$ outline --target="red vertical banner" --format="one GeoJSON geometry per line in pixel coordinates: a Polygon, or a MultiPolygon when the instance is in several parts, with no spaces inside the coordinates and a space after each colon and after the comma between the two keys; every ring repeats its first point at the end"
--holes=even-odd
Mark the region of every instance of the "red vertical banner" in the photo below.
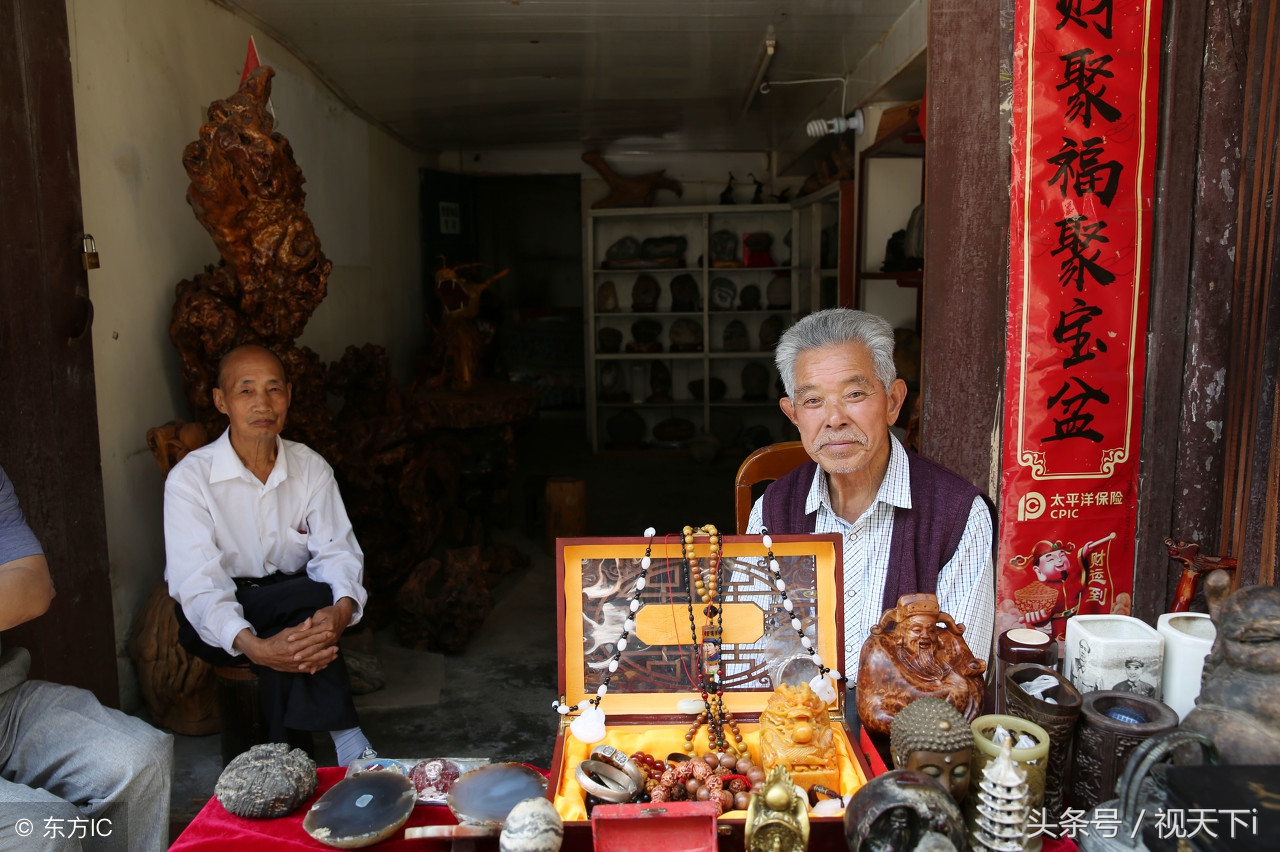
{"type": "Polygon", "coordinates": [[[1063,639],[1066,618],[1079,613],[1130,613],[1132,593],[1149,280],[1149,264],[1157,118],[1161,0],[1029,0],[1016,5],[1009,301],[998,574],[997,632],[1019,626],[1035,627],[1063,639]]]}

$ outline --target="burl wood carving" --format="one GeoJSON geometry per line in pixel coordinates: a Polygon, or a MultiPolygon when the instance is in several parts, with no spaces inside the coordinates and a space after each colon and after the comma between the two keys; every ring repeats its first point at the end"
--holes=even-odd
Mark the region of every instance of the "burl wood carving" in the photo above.
{"type": "MultiPolygon", "coordinates": [[[[211,402],[217,359],[239,343],[254,342],[271,348],[286,361],[286,367],[319,368],[319,384],[323,385],[323,367],[313,355],[289,356],[293,343],[324,296],[331,268],[304,208],[303,176],[286,138],[273,130],[273,119],[266,109],[274,70],[266,65],[254,70],[233,96],[212,103],[197,138],[183,152],[183,164],[191,181],[186,198],[197,218],[211,236],[223,261],[191,280],[179,283],[169,335],[181,354],[184,389],[197,420],[220,428],[224,422],[211,402]]],[[[289,374],[304,411],[290,410],[291,436],[310,442],[305,408],[324,398],[298,395],[298,384],[316,374],[290,369],[289,374]]]]}
{"type": "Polygon", "coordinates": [[[441,370],[426,383],[429,388],[440,387],[447,383],[452,390],[462,393],[469,391],[480,374],[481,356],[485,340],[475,321],[479,312],[481,296],[490,285],[506,276],[510,270],[506,269],[487,279],[480,278],[476,273],[481,264],[473,263],[449,267],[441,257],[441,265],[434,273],[435,293],[442,306],[442,320],[437,339],[437,357],[441,363],[441,370]]]}
{"type": "Polygon", "coordinates": [[[634,203],[644,206],[652,206],[659,189],[669,190],[681,198],[683,190],[680,182],[665,176],[665,170],[630,177],[619,175],[606,163],[598,151],[585,152],[580,159],[596,170],[609,186],[610,194],[592,204],[593,209],[607,208],[634,203]]]}
{"type": "MultiPolygon", "coordinates": [[[[494,472],[507,469],[488,456],[506,458],[501,437],[491,452],[476,436],[530,416],[536,406],[536,390],[523,397],[477,386],[464,398],[443,388],[432,390],[427,379],[400,390],[393,379],[386,351],[378,345],[349,346],[340,360],[326,365],[314,351],[294,344],[325,294],[330,267],[304,207],[303,177],[286,138],[275,130],[267,107],[273,70],[264,66],[252,72],[233,96],[213,103],[195,141],[186,147],[182,158],[190,180],[187,202],[216,245],[222,261],[178,285],[169,336],[181,355],[184,390],[194,417],[214,438],[227,426],[211,402],[219,358],[237,345],[249,342],[267,346],[281,358],[293,392],[283,437],[307,444],[333,465],[349,516],[366,556],[364,584],[371,595],[363,623],[373,626],[399,618],[422,625],[414,641],[456,650],[477,630],[488,610],[458,605],[458,596],[484,597],[510,560],[488,547],[473,553],[471,546],[487,539],[481,519],[503,484],[494,472]],[[437,553],[460,574],[449,585],[422,575],[437,553]],[[335,417],[327,401],[336,395],[343,402],[335,417]],[[400,594],[403,585],[422,594],[400,594]]],[[[158,451],[171,450],[169,435],[156,435],[158,451]]]]}
{"type": "Polygon", "coordinates": [[[874,733],[889,736],[893,719],[899,711],[919,698],[931,697],[946,700],[970,722],[977,716],[983,702],[985,662],[975,659],[963,638],[964,627],[942,612],[934,594],[915,594],[901,597],[896,607],[885,612],[862,647],[857,686],[857,703],[859,716],[865,726],[874,733]]]}
{"type": "MultiPolygon", "coordinates": [[[[1181,573],[1170,612],[1188,612],[1195,594],[1197,585],[1202,575],[1215,569],[1234,572],[1237,567],[1237,559],[1233,557],[1208,556],[1200,553],[1199,543],[1167,538],[1163,541],[1169,557],[1181,567],[1181,573]]],[[[1232,588],[1237,587],[1238,575],[1232,575],[1232,588]]]]}
{"type": "MultiPolygon", "coordinates": [[[[173,601],[169,596],[167,585],[162,578],[152,589],[133,621],[128,651],[136,667],[140,690],[157,724],[182,735],[201,736],[218,732],[219,724],[215,695],[215,680],[212,666],[187,652],[177,641],[178,625],[173,601]]],[[[146,440],[164,477],[186,454],[208,443],[207,431],[202,424],[174,420],[147,431],[146,440]]]]}

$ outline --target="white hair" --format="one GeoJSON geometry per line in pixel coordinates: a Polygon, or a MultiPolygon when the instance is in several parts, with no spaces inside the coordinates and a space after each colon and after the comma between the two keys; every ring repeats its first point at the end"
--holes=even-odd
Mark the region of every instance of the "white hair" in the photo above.
{"type": "Polygon", "coordinates": [[[887,391],[898,375],[893,357],[895,343],[893,329],[888,321],[875,314],[844,308],[833,308],[811,314],[801,319],[781,336],[775,352],[775,363],[783,382],[788,397],[794,400],[795,388],[795,363],[800,353],[835,345],[857,342],[867,346],[871,353],[877,378],[887,391]]]}

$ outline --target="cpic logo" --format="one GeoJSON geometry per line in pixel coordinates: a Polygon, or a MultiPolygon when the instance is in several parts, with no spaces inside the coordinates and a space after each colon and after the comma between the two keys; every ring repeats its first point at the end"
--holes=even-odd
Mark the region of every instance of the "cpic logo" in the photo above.
{"type": "Polygon", "coordinates": [[[1044,513],[1046,506],[1045,498],[1039,492],[1031,491],[1020,497],[1018,505],[1018,520],[1021,521],[1038,519],[1044,513]]]}

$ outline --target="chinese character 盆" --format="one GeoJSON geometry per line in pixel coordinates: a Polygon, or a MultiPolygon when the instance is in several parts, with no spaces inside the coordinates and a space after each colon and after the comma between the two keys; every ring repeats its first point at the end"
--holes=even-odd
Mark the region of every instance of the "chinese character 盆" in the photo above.
{"type": "Polygon", "coordinates": [[[1085,405],[1092,401],[1109,403],[1109,396],[1100,389],[1094,389],[1078,377],[1071,377],[1070,381],[1064,383],[1057,393],[1050,398],[1046,407],[1051,408],[1061,403],[1065,416],[1061,419],[1053,418],[1055,429],[1054,434],[1043,438],[1044,442],[1062,440],[1070,438],[1082,438],[1096,442],[1103,441],[1103,435],[1090,427],[1094,418],[1093,414],[1083,411],[1085,405]],[[1071,382],[1075,382],[1079,388],[1079,392],[1072,396],[1067,396],[1071,382]]]}
{"type": "Polygon", "coordinates": [[[1114,73],[1105,67],[1113,60],[1110,54],[1091,59],[1094,51],[1087,47],[1058,57],[1064,62],[1063,76],[1064,82],[1056,87],[1058,91],[1073,87],[1068,97],[1067,121],[1072,122],[1078,117],[1086,128],[1091,127],[1094,112],[1109,122],[1115,122],[1122,114],[1119,109],[1103,100],[1107,87],[1099,83],[1096,92],[1093,87],[1098,77],[1115,77],[1114,73]]]}

